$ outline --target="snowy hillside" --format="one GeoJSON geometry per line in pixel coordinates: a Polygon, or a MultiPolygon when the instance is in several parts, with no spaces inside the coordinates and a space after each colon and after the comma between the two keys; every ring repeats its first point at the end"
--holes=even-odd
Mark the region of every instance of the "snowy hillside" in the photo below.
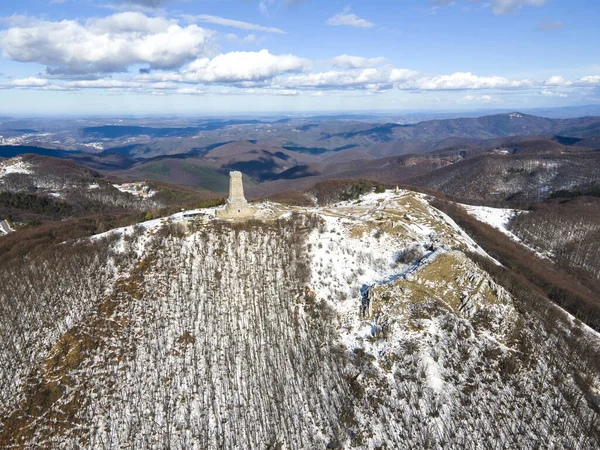
{"type": "Polygon", "coordinates": [[[509,229],[509,224],[520,214],[525,215],[529,212],[506,208],[496,208],[483,206],[461,205],[467,212],[478,220],[500,231],[514,241],[517,242],[540,257],[547,259],[548,255],[527,244],[509,229]]]}
{"type": "Polygon", "coordinates": [[[390,191],[322,208],[299,208],[270,204],[257,205],[256,218],[240,222],[217,220],[213,210],[192,211],[106,233],[93,239],[64,244],[0,275],[0,448],[171,448],[175,449],[260,448],[407,448],[597,448],[600,443],[600,380],[594,367],[564,337],[596,349],[600,342],[580,324],[558,318],[551,327],[536,312],[531,313],[471,259],[470,254],[486,255],[449,217],[430,206],[425,195],[404,191],[390,191]]]}
{"type": "Polygon", "coordinates": [[[17,157],[0,162],[0,179],[5,177],[5,176],[13,173],[30,174],[31,172],[31,165],[27,162],[23,161],[22,157],[17,157]]]}
{"type": "Polygon", "coordinates": [[[164,207],[164,202],[153,198],[157,192],[149,187],[146,183],[134,183],[112,184],[103,179],[103,175],[77,164],[64,160],[36,155],[25,155],[8,159],[0,162],[0,190],[12,193],[30,193],[76,203],[85,203],[89,209],[89,204],[103,205],[131,210],[146,210],[164,207]]]}

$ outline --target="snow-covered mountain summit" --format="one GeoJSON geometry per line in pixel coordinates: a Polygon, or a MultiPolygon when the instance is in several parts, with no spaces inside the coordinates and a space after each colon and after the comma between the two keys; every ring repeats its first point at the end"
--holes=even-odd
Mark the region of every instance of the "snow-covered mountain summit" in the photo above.
{"type": "Polygon", "coordinates": [[[366,195],[359,199],[319,208],[288,207],[271,203],[259,204],[253,220],[218,220],[212,210],[188,211],[56,248],[34,260],[0,273],[0,444],[7,448],[466,448],[596,448],[600,442],[598,374],[575,343],[585,342],[589,350],[598,345],[597,337],[563,313],[549,320],[549,304],[533,311],[483,269],[478,259],[490,257],[447,216],[430,205],[424,195],[402,190],[366,195]]]}

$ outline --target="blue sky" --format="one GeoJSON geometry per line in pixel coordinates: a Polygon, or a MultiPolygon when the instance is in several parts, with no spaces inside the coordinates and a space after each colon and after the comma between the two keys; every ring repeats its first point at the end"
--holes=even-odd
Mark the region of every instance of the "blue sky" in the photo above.
{"type": "Polygon", "coordinates": [[[23,0],[0,3],[0,114],[106,114],[209,113],[287,111],[430,110],[522,108],[600,104],[599,3],[580,0],[379,0],[349,2],[320,0],[23,0]]]}

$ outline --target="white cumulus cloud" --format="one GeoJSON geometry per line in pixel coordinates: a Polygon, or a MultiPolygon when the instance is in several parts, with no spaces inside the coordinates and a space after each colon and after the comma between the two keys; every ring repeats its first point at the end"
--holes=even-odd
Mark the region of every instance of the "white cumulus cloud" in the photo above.
{"type": "Polygon", "coordinates": [[[34,77],[27,77],[29,78],[19,79],[13,80],[11,84],[17,87],[40,87],[47,86],[49,83],[47,79],[34,77]]]}
{"type": "Polygon", "coordinates": [[[359,17],[355,14],[350,12],[349,8],[345,8],[343,12],[336,14],[328,19],[327,22],[328,25],[339,26],[348,26],[362,28],[370,28],[374,26],[373,23],[359,17]]]}
{"type": "Polygon", "coordinates": [[[207,90],[194,87],[183,87],[185,88],[180,88],[175,91],[177,94],[188,95],[202,95],[207,93],[208,91],[207,90]]]}
{"type": "Polygon", "coordinates": [[[126,80],[97,79],[99,80],[80,80],[67,82],[62,85],[63,87],[75,89],[87,88],[100,89],[111,89],[134,88],[139,88],[143,86],[142,83],[126,80]]]}
{"type": "Polygon", "coordinates": [[[543,90],[539,93],[543,96],[548,97],[556,97],[565,98],[569,96],[566,94],[554,91],[547,90],[543,90]]]}
{"type": "Polygon", "coordinates": [[[396,83],[405,82],[418,75],[418,72],[405,69],[395,69],[390,66],[386,66],[381,68],[369,68],[357,70],[351,70],[341,71],[333,70],[325,72],[295,75],[275,80],[274,84],[291,88],[332,89],[356,89],[379,90],[388,89],[396,83]]]}
{"type": "Polygon", "coordinates": [[[152,18],[138,12],[126,12],[98,19],[90,19],[84,23],[73,20],[64,20],[60,22],[42,21],[33,21],[27,24],[20,23],[0,33],[0,44],[4,58],[22,62],[34,62],[48,66],[48,73],[66,74],[71,73],[122,72],[133,64],[147,64],[152,68],[163,69],[179,67],[187,62],[207,54],[211,48],[209,40],[213,33],[196,25],[181,27],[176,21],[158,17],[152,18]]]}
{"type": "Polygon", "coordinates": [[[344,54],[333,58],[333,64],[335,67],[347,69],[362,68],[373,67],[379,65],[383,63],[384,59],[383,57],[369,58],[357,56],[353,56],[344,54]]]}
{"type": "Polygon", "coordinates": [[[293,55],[274,55],[264,49],[258,52],[232,52],[219,55],[212,59],[205,58],[196,60],[189,65],[184,77],[184,81],[204,82],[208,83],[223,82],[258,81],[262,81],[281,74],[301,72],[310,69],[310,61],[293,55]]]}
{"type": "Polygon", "coordinates": [[[568,84],[567,80],[562,76],[552,76],[545,81],[545,84],[551,86],[563,86],[568,84]]]}
{"type": "Polygon", "coordinates": [[[169,81],[191,83],[215,84],[240,83],[247,82],[249,86],[255,83],[261,83],[282,74],[297,73],[310,70],[311,65],[309,60],[289,54],[285,55],[275,55],[264,49],[258,52],[246,52],[240,51],[221,54],[211,59],[207,58],[200,58],[190,63],[186,69],[180,72],[173,72],[139,75],[138,80],[169,81]]]}
{"type": "Polygon", "coordinates": [[[600,86],[600,75],[594,75],[592,76],[586,76],[581,78],[572,83],[578,86],[600,86]]]}
{"type": "Polygon", "coordinates": [[[469,72],[458,72],[448,75],[426,76],[414,77],[406,82],[397,86],[401,89],[432,90],[454,90],[501,89],[520,88],[532,86],[532,82],[528,80],[510,80],[501,76],[484,77],[475,75],[469,72]]]}
{"type": "Polygon", "coordinates": [[[498,100],[489,95],[482,95],[478,96],[468,95],[463,98],[463,102],[470,103],[493,103],[498,102],[498,100]]]}
{"type": "Polygon", "coordinates": [[[552,76],[542,84],[545,86],[551,86],[556,87],[560,86],[571,87],[591,87],[600,86],[600,75],[591,75],[582,77],[576,80],[567,80],[561,76],[552,76]]]}

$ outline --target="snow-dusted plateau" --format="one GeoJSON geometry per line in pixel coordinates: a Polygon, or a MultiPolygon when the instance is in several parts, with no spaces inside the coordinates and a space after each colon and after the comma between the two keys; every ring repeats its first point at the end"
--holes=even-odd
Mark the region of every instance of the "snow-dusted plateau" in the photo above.
{"type": "MultiPolygon", "coordinates": [[[[260,203],[254,218],[242,221],[216,219],[214,209],[188,211],[59,246],[0,273],[0,448],[96,449],[315,449],[319,448],[394,449],[511,449],[522,448],[595,449],[600,447],[600,377],[590,359],[600,344],[599,335],[549,302],[534,303],[514,295],[484,270],[479,261],[491,258],[450,218],[430,205],[425,195],[403,190],[388,191],[333,205],[309,208],[260,203]]],[[[510,211],[470,210],[498,228],[505,228],[510,211]]]]}

